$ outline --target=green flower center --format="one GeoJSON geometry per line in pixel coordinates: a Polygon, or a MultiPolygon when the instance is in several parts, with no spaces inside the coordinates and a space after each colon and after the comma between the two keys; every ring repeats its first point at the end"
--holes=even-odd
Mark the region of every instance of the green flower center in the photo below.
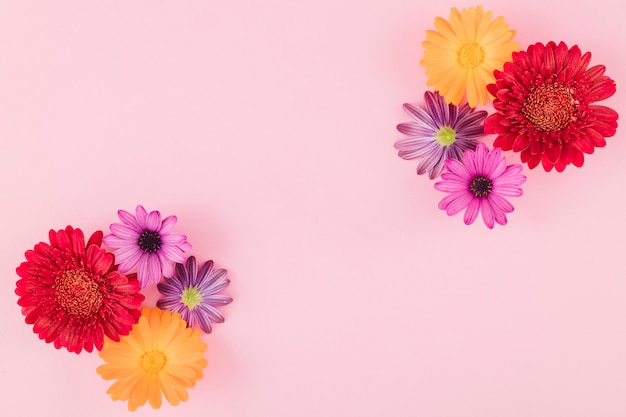
{"type": "Polygon", "coordinates": [[[470,69],[478,67],[483,61],[485,55],[483,50],[478,44],[474,43],[463,44],[458,53],[458,59],[460,64],[465,68],[470,68],[470,69]]]}
{"type": "Polygon", "coordinates": [[[474,196],[479,198],[487,196],[491,192],[492,188],[492,184],[491,180],[482,176],[478,176],[473,179],[469,187],[474,196]]]}
{"type": "Polygon", "coordinates": [[[443,146],[448,146],[455,142],[456,138],[456,131],[448,126],[442,126],[435,134],[435,138],[438,143],[443,146]]]}
{"type": "Polygon", "coordinates": [[[157,351],[153,351],[147,352],[142,356],[142,367],[146,373],[156,373],[163,369],[166,363],[166,359],[165,355],[161,352],[157,351]]]}
{"type": "Polygon", "coordinates": [[[195,286],[189,287],[184,289],[181,295],[181,302],[190,310],[192,310],[203,301],[201,293],[199,289],[195,286]]]}

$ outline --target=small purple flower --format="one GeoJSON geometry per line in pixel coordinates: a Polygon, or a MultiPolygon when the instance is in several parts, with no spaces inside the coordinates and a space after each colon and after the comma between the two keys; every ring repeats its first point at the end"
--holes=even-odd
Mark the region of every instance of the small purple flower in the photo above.
{"type": "Polygon", "coordinates": [[[468,149],[475,149],[477,144],[476,139],[484,136],[483,120],[487,117],[487,111],[475,111],[466,104],[459,107],[452,104],[446,104],[444,98],[437,93],[427,92],[424,95],[426,110],[422,109],[410,104],[404,104],[403,108],[415,122],[398,124],[398,131],[408,136],[407,138],[397,141],[394,146],[398,151],[398,155],[406,160],[421,158],[417,171],[418,176],[428,172],[430,179],[436,178],[442,172],[446,159],[453,159],[462,160],[463,152],[468,149]]]}
{"type": "Polygon", "coordinates": [[[465,150],[463,157],[463,162],[453,159],[446,160],[445,164],[447,171],[442,174],[442,181],[437,182],[434,186],[437,190],[450,193],[440,201],[439,208],[446,211],[449,216],[455,215],[465,208],[464,221],[466,225],[473,224],[480,210],[484,222],[490,229],[494,227],[494,221],[501,225],[505,225],[508,221],[505,214],[513,211],[515,207],[504,197],[511,196],[521,196],[523,192],[519,186],[525,182],[526,177],[521,174],[522,168],[520,164],[507,165],[505,157],[501,156],[500,148],[494,148],[490,152],[482,142],[475,150],[465,150]]]}
{"type": "Polygon", "coordinates": [[[232,302],[232,298],[218,293],[229,285],[230,280],[226,278],[227,271],[223,269],[213,270],[213,260],[208,260],[198,271],[195,256],[190,256],[184,264],[177,263],[175,267],[174,276],[165,278],[165,282],[157,285],[158,290],[163,296],[157,303],[157,307],[180,313],[189,327],[194,327],[197,323],[204,333],[210,333],[212,329],[211,322],[218,323],[224,322],[224,316],[215,308],[226,305],[232,302]]]}
{"type": "Polygon", "coordinates": [[[138,278],[142,288],[151,283],[157,283],[162,275],[171,276],[173,269],[172,262],[183,262],[185,258],[183,253],[191,249],[191,245],[187,241],[185,235],[171,232],[177,221],[177,216],[169,216],[162,220],[159,211],[147,212],[143,206],[137,205],[135,216],[124,210],[119,210],[118,215],[122,223],[110,224],[111,234],[104,237],[103,242],[113,248],[118,248],[115,252],[116,261],[118,265],[118,270],[122,273],[128,273],[138,266],[138,278]]]}

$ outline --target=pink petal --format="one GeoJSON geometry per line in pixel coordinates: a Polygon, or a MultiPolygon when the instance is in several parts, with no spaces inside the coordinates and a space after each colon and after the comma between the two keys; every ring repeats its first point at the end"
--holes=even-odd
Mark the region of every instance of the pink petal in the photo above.
{"type": "Polygon", "coordinates": [[[482,215],[483,220],[487,227],[491,229],[494,227],[494,222],[495,218],[493,210],[491,204],[489,200],[485,198],[480,200],[480,208],[482,215]]]}
{"type": "Polygon", "coordinates": [[[165,235],[169,233],[173,228],[177,222],[177,217],[173,215],[167,217],[163,220],[159,231],[161,235],[165,235]]]}
{"type": "Polygon", "coordinates": [[[480,199],[476,198],[472,198],[468,205],[464,215],[464,224],[469,225],[473,223],[477,217],[480,207],[480,199]]]}
{"type": "Polygon", "coordinates": [[[158,232],[161,225],[161,219],[160,212],[158,211],[153,211],[148,214],[146,221],[146,229],[153,232],[158,232]]]}

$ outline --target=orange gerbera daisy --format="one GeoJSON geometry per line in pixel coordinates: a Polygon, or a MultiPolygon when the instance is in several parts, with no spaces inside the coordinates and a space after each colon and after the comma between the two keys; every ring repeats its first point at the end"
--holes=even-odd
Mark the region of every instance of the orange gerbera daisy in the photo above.
{"type": "Polygon", "coordinates": [[[427,30],[427,40],[422,43],[425,49],[424,57],[420,63],[426,68],[427,84],[434,87],[445,98],[447,103],[458,105],[466,94],[469,106],[475,108],[479,102],[484,106],[487,101],[487,85],[495,81],[493,70],[503,70],[504,63],[512,60],[512,53],[519,50],[519,44],[510,41],[515,35],[515,31],[509,29],[502,16],[492,20],[492,11],[484,12],[482,5],[459,11],[456,7],[451,9],[449,21],[437,16],[434,23],[437,31],[427,30]]]}
{"type": "Polygon", "coordinates": [[[118,379],[106,390],[113,400],[128,401],[128,410],[133,411],[148,401],[154,409],[160,408],[163,394],[170,404],[177,405],[181,401],[186,401],[189,396],[187,390],[203,377],[202,369],[208,364],[202,356],[207,347],[200,339],[199,330],[189,328],[179,314],[154,308],[144,307],[138,323],[134,325],[129,335],[121,337],[119,343],[107,338],[99,355],[108,363],[98,367],[96,371],[106,380],[118,379]]]}

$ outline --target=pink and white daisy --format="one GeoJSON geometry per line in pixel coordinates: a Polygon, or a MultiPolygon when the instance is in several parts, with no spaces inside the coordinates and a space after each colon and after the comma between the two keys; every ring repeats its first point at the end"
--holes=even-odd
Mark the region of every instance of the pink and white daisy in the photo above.
{"type": "Polygon", "coordinates": [[[465,150],[462,162],[455,159],[448,159],[445,163],[446,171],[441,175],[442,179],[434,185],[437,190],[450,193],[441,200],[438,207],[451,216],[456,214],[465,209],[464,222],[468,225],[473,223],[481,211],[484,223],[491,229],[495,222],[504,226],[507,222],[506,213],[512,212],[515,207],[504,197],[521,196],[523,192],[519,186],[525,182],[526,178],[521,172],[523,167],[519,164],[508,165],[499,148],[494,148],[490,152],[482,142],[475,150],[465,150]]]}
{"type": "Polygon", "coordinates": [[[127,273],[138,267],[138,278],[142,288],[151,283],[157,283],[163,275],[171,276],[173,272],[172,261],[181,263],[185,261],[184,253],[192,248],[185,235],[171,232],[177,221],[177,216],[169,216],[162,220],[159,211],[147,212],[143,206],[137,205],[135,216],[124,210],[119,210],[118,215],[122,223],[110,224],[111,234],[104,237],[103,241],[106,245],[118,249],[115,253],[116,260],[119,264],[118,269],[121,273],[127,273]]]}

